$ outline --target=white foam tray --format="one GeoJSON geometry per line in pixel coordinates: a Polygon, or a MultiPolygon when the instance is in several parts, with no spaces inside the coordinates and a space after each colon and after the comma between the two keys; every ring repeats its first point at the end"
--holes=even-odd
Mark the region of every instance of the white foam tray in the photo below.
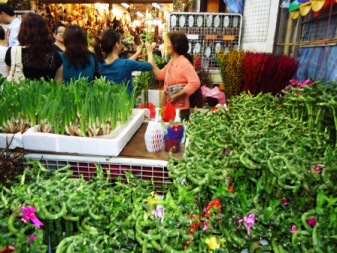
{"type": "Polygon", "coordinates": [[[10,142],[9,149],[14,149],[18,147],[21,148],[23,148],[22,136],[24,136],[20,133],[13,134],[5,133],[1,133],[0,136],[0,149],[5,149],[10,142]]]}
{"type": "Polygon", "coordinates": [[[140,109],[134,109],[131,119],[124,125],[118,129],[121,132],[116,136],[106,136],[103,138],[80,137],[45,133],[37,132],[38,126],[35,126],[27,130],[22,137],[24,149],[34,151],[52,152],[61,153],[66,153],[82,155],[116,156],[117,157],[144,121],[144,110],[140,109]]]}

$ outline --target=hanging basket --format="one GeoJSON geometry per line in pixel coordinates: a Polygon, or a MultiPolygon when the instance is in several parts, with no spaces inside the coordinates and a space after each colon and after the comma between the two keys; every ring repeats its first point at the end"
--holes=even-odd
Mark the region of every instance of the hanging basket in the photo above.
{"type": "Polygon", "coordinates": [[[311,8],[311,2],[307,2],[300,5],[300,12],[301,16],[305,16],[310,12],[311,8]]]}
{"type": "Polygon", "coordinates": [[[316,12],[322,9],[324,5],[325,1],[326,0],[311,0],[312,9],[315,13],[316,12]]]}

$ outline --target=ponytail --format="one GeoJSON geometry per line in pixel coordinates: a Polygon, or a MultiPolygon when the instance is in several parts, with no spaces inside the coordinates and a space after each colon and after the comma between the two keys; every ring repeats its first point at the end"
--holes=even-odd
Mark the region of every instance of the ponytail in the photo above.
{"type": "Polygon", "coordinates": [[[184,57],[188,59],[191,64],[194,65],[194,62],[193,55],[189,54],[190,53],[186,53],[185,52],[184,57]]]}

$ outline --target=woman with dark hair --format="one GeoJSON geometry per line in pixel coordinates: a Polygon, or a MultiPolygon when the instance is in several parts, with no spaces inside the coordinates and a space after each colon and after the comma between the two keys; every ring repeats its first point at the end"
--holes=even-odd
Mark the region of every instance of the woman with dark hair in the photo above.
{"type": "MultiPolygon", "coordinates": [[[[152,70],[152,65],[147,62],[139,62],[135,60],[131,59],[124,59],[118,58],[123,49],[123,45],[121,42],[121,37],[119,33],[111,29],[109,29],[103,33],[101,40],[101,46],[102,50],[105,54],[106,58],[104,63],[99,65],[100,72],[102,76],[111,81],[118,84],[124,83],[128,86],[128,90],[131,95],[133,90],[132,79],[132,71],[148,71],[152,70]]],[[[149,59],[153,59],[152,50],[147,50],[149,59]]],[[[147,48],[151,47],[147,44],[147,48]]]]}
{"type": "Polygon", "coordinates": [[[55,48],[57,52],[61,53],[65,51],[64,40],[65,25],[62,24],[62,23],[58,23],[54,25],[53,30],[53,36],[55,40],[54,45],[55,48]]]}
{"type": "Polygon", "coordinates": [[[90,81],[94,80],[95,71],[97,64],[94,55],[89,51],[87,38],[85,33],[79,26],[75,25],[70,25],[65,28],[64,38],[65,52],[61,54],[63,61],[63,79],[65,83],[69,82],[71,79],[75,78],[86,77],[90,81]]]}
{"type": "Polygon", "coordinates": [[[95,55],[96,59],[97,62],[102,63],[104,62],[104,57],[100,46],[99,37],[94,37],[90,40],[89,47],[89,51],[91,52],[95,55]]]}
{"type": "Polygon", "coordinates": [[[200,86],[200,80],[193,66],[193,58],[188,53],[189,45],[187,37],[184,33],[174,32],[169,35],[169,43],[167,46],[167,53],[171,58],[168,64],[161,70],[156,65],[152,60],[153,71],[158,80],[164,80],[164,104],[169,101],[178,109],[180,109],[180,115],[181,119],[189,120],[190,110],[190,105],[189,96],[196,92],[200,86]]]}
{"type": "MultiPolygon", "coordinates": [[[[22,63],[24,76],[29,79],[38,79],[43,78],[47,80],[54,79],[60,83],[62,80],[62,61],[61,57],[54,48],[51,36],[45,20],[39,15],[31,12],[24,15],[20,28],[18,36],[18,40],[22,48],[22,63]]],[[[11,59],[11,47],[7,49],[5,60],[9,74],[11,64],[13,59],[11,59]]]]}

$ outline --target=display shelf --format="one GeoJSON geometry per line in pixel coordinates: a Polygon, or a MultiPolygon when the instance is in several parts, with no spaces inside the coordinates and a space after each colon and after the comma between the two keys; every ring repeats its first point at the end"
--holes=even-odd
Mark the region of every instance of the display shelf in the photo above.
{"type": "Polygon", "coordinates": [[[210,69],[217,69],[216,58],[216,54],[219,50],[223,50],[226,52],[233,48],[240,49],[242,24],[242,16],[239,14],[217,13],[172,12],[169,16],[168,21],[168,32],[176,31],[185,32],[189,40],[189,53],[195,57],[197,56],[201,56],[201,61],[202,67],[210,69]]]}

